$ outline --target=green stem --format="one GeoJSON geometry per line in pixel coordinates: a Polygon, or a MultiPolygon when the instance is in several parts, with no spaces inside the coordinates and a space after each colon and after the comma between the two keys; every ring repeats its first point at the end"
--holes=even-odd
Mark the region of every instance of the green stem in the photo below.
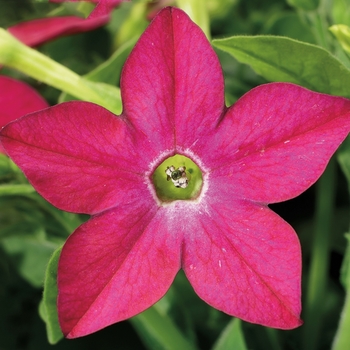
{"type": "Polygon", "coordinates": [[[308,25],[311,29],[314,35],[316,41],[318,45],[330,51],[332,47],[332,43],[331,36],[328,29],[330,25],[328,19],[330,11],[329,5],[327,1],[321,0],[319,4],[318,8],[312,11],[299,10],[299,15],[302,21],[308,25]]]}
{"type": "MultiPolygon", "coordinates": [[[[333,343],[332,350],[339,350],[348,349],[350,342],[350,331],[349,333],[350,327],[350,260],[348,257],[346,271],[347,269],[346,280],[346,289],[347,291],[345,300],[345,304],[343,308],[339,324],[335,338],[333,343]]],[[[347,246],[348,252],[350,249],[350,235],[347,233],[348,248],[347,246]]]]}
{"type": "Polygon", "coordinates": [[[279,337],[276,329],[265,327],[264,329],[268,338],[270,343],[269,345],[269,349],[274,350],[282,350],[280,343],[279,337]]]}
{"type": "Polygon", "coordinates": [[[329,250],[330,232],[333,215],[334,202],[335,198],[335,179],[336,173],[335,160],[332,158],[326,170],[316,185],[316,202],[315,225],[315,230],[312,245],[310,270],[308,283],[304,317],[305,321],[303,328],[303,344],[305,350],[313,350],[317,349],[317,341],[322,323],[323,309],[326,288],[327,288],[329,264],[329,250]]]}
{"type": "Polygon", "coordinates": [[[20,71],[29,76],[74,96],[82,100],[93,102],[107,108],[116,113],[120,111],[120,106],[119,89],[113,87],[106,84],[90,82],[62,65],[37,51],[25,45],[19,41],[4,29],[0,28],[0,63],[20,71]]]}
{"type": "Polygon", "coordinates": [[[0,187],[0,196],[17,195],[30,194],[35,192],[34,188],[30,185],[28,184],[13,184],[9,183],[11,184],[1,184],[0,187]]]}
{"type": "Polygon", "coordinates": [[[162,313],[156,305],[155,305],[129,320],[138,332],[140,336],[144,341],[147,346],[151,349],[178,350],[178,349],[185,350],[194,350],[197,348],[189,342],[182,334],[167,315],[162,313]]]}

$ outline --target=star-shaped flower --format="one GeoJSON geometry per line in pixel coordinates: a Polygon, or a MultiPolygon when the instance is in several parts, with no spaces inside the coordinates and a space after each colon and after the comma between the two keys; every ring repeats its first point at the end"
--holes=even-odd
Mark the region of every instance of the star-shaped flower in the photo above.
{"type": "Polygon", "coordinates": [[[350,131],[350,100],[313,92],[289,83],[274,83],[260,86],[250,91],[228,109],[224,104],[224,81],[218,58],[200,29],[180,9],[166,8],[159,13],[140,39],[125,64],[121,80],[123,112],[120,117],[99,106],[85,102],[67,102],[25,117],[5,127],[1,133],[1,141],[10,156],[20,167],[38,192],[61,210],[91,214],[92,218],[81,226],[69,237],[62,250],[58,270],[58,311],[62,332],[69,338],[82,336],[142,312],[156,302],[165,294],[181,267],[197,294],[213,307],[250,322],[283,329],[290,329],[300,325],[300,295],[301,257],[299,241],[292,227],[268,208],[267,204],[288,200],[302,193],[318,179],[335,150],[350,131]]]}
{"type": "MultiPolygon", "coordinates": [[[[0,76],[0,128],[12,121],[26,114],[48,107],[48,103],[30,86],[22,82],[6,76],[0,76]]],[[[0,153],[4,153],[2,146],[0,145],[0,153]]]]}

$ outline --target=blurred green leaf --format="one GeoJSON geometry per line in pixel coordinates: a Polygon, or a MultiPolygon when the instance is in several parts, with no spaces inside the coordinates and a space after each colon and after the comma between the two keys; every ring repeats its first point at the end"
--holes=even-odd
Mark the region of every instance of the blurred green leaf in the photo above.
{"type": "Polygon", "coordinates": [[[115,44],[117,48],[128,42],[133,38],[138,37],[144,32],[149,23],[146,16],[148,1],[131,1],[123,4],[126,10],[122,23],[116,32],[115,39],[115,44]]]}
{"type": "Polygon", "coordinates": [[[43,230],[39,230],[33,234],[15,236],[3,238],[1,242],[2,246],[16,266],[19,273],[22,277],[35,287],[41,287],[43,284],[46,266],[53,252],[57,247],[58,244],[47,240],[45,232],[43,230]]]}
{"type": "Polygon", "coordinates": [[[332,0],[331,3],[332,7],[331,9],[333,20],[332,22],[338,24],[342,24],[349,25],[350,27],[350,8],[348,0],[332,0]]]}
{"type": "Polygon", "coordinates": [[[147,348],[151,350],[194,350],[197,348],[187,340],[175,325],[170,317],[166,313],[162,312],[162,308],[155,305],[136,316],[130,319],[130,321],[137,331],[147,348]]]}
{"type": "Polygon", "coordinates": [[[268,35],[273,35],[287,37],[304,42],[315,44],[316,40],[312,31],[310,27],[306,25],[306,24],[298,14],[290,11],[283,11],[279,12],[274,12],[269,19],[265,24],[263,33],[261,34],[268,35]]]}
{"type": "Polygon", "coordinates": [[[221,334],[214,346],[212,350],[225,350],[229,349],[240,350],[246,350],[248,349],[245,342],[243,333],[241,327],[241,322],[239,319],[233,318],[226,327],[221,334]]]}
{"type": "MultiPolygon", "coordinates": [[[[167,311],[168,314],[189,339],[195,340],[199,334],[195,334],[198,329],[204,334],[210,343],[214,343],[218,335],[227,324],[231,318],[227,315],[205,303],[194,291],[183,270],[180,270],[175,279],[169,291],[166,295],[167,302],[170,300],[170,307],[167,311]]],[[[161,304],[162,300],[157,304],[161,304]]]]}
{"type": "Polygon", "coordinates": [[[334,25],[329,28],[329,29],[335,36],[338,40],[342,47],[346,52],[350,53],[350,27],[346,25],[334,25]]]}
{"type": "Polygon", "coordinates": [[[318,46],[283,37],[271,36],[236,36],[231,38],[212,40],[213,45],[220,49],[229,53],[240,62],[250,65],[255,71],[269,81],[274,81],[289,82],[301,85],[315,91],[332,94],[340,96],[350,97],[350,70],[345,67],[338,59],[333,56],[326,50],[318,46]]]}
{"type": "Polygon", "coordinates": [[[9,165],[9,160],[8,156],[7,156],[4,154],[0,153],[0,172],[1,170],[1,169],[5,168],[7,169],[9,165]]]}
{"type": "Polygon", "coordinates": [[[137,37],[134,37],[120,47],[114,53],[111,57],[93,70],[84,76],[86,78],[92,81],[101,82],[113,85],[119,85],[120,76],[122,71],[123,66],[126,59],[137,41],[137,37]]]}
{"type": "Polygon", "coordinates": [[[39,312],[41,317],[46,324],[47,336],[50,344],[55,344],[64,337],[59,325],[57,309],[57,296],[58,292],[57,285],[57,276],[58,262],[62,247],[58,247],[52,255],[46,270],[44,285],[43,299],[39,307],[39,312]]]}
{"type": "Polygon", "coordinates": [[[213,0],[205,0],[209,15],[212,18],[217,18],[219,19],[224,16],[229,12],[231,8],[239,2],[239,0],[219,0],[221,1],[213,0]]]}
{"type": "Polygon", "coordinates": [[[21,175],[19,176],[22,176],[22,174],[18,167],[14,164],[10,158],[4,154],[0,154],[0,183],[6,183],[11,179],[16,178],[20,173],[21,175]]]}
{"type": "Polygon", "coordinates": [[[196,337],[195,328],[192,316],[187,304],[183,302],[183,297],[185,293],[186,295],[187,288],[179,290],[179,278],[184,277],[185,279],[184,273],[179,272],[170,288],[162,299],[157,302],[157,308],[160,313],[167,314],[178,328],[190,342],[195,343],[197,339],[196,337]]]}
{"type": "Polygon", "coordinates": [[[293,6],[299,9],[306,11],[311,11],[317,9],[319,5],[319,0],[287,0],[288,3],[293,6]]]}

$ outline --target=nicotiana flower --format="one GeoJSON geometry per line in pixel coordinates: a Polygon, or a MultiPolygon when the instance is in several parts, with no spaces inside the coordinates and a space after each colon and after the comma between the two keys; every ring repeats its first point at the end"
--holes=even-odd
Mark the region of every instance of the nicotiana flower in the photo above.
{"type": "MultiPolygon", "coordinates": [[[[8,31],[19,40],[29,46],[37,46],[61,36],[69,35],[89,31],[109,23],[111,11],[121,3],[129,0],[90,0],[90,2],[96,3],[96,6],[87,19],[75,16],[49,17],[26,21],[15,25],[8,28],[8,31]]],[[[67,0],[51,0],[51,2],[67,2],[67,0]]]]}
{"type": "MultiPolygon", "coordinates": [[[[0,80],[0,128],[12,121],[26,114],[46,108],[48,104],[34,89],[25,83],[6,76],[1,75],[0,80]]],[[[0,154],[5,152],[0,143],[0,154]]]]}
{"type": "Polygon", "coordinates": [[[218,58],[200,29],[181,10],[166,7],[156,17],[141,37],[125,64],[121,80],[123,113],[118,117],[100,106],[85,102],[67,102],[30,115],[8,125],[1,131],[1,142],[10,156],[20,167],[38,192],[54,205],[66,211],[91,214],[91,219],[82,225],[69,237],[62,250],[58,268],[58,313],[62,331],[69,338],[82,336],[139,313],[158,301],[167,291],[181,267],[197,294],[213,307],[250,322],[283,329],[290,329],[300,325],[300,297],[301,257],[299,241],[292,227],[268,208],[267,203],[281,202],[297,196],[313,184],[324,170],[331,156],[350,131],[350,100],[313,92],[289,83],[273,83],[260,86],[250,91],[229,108],[224,106],[224,81],[218,58]]]}

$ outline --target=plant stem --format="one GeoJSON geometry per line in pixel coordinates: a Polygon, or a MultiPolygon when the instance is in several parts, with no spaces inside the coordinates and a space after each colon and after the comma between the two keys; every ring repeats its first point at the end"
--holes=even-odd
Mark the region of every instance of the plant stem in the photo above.
{"type": "Polygon", "coordinates": [[[326,170],[316,185],[316,201],[315,224],[315,228],[311,253],[311,260],[307,290],[306,303],[304,316],[305,322],[303,329],[303,348],[306,350],[313,350],[317,349],[317,341],[322,322],[324,299],[328,281],[329,259],[329,250],[330,232],[332,220],[335,197],[335,191],[336,163],[332,158],[326,170]]]}
{"type": "Polygon", "coordinates": [[[340,350],[347,349],[350,343],[350,331],[349,333],[350,327],[350,261],[349,257],[350,245],[350,235],[348,234],[346,235],[348,244],[347,251],[347,261],[345,257],[344,262],[346,261],[347,265],[344,269],[347,271],[346,276],[346,289],[347,291],[345,301],[336,335],[335,334],[334,341],[332,346],[332,350],[340,350]]]}
{"type": "Polygon", "coordinates": [[[179,350],[177,349],[186,350],[196,350],[196,347],[187,340],[178,329],[173,322],[170,317],[160,311],[156,304],[151,307],[140,314],[134,317],[129,320],[137,331],[149,349],[179,350]]]}
{"type": "Polygon", "coordinates": [[[39,52],[25,45],[19,41],[4,29],[0,28],[0,63],[24,73],[31,77],[47,84],[76,97],[81,100],[93,102],[107,108],[116,114],[121,111],[120,93],[119,89],[110,85],[88,81],[69,69],[39,52]]]}
{"type": "Polygon", "coordinates": [[[270,349],[273,350],[282,350],[280,343],[278,334],[278,330],[266,327],[264,329],[268,338],[270,342],[270,349]]]}

